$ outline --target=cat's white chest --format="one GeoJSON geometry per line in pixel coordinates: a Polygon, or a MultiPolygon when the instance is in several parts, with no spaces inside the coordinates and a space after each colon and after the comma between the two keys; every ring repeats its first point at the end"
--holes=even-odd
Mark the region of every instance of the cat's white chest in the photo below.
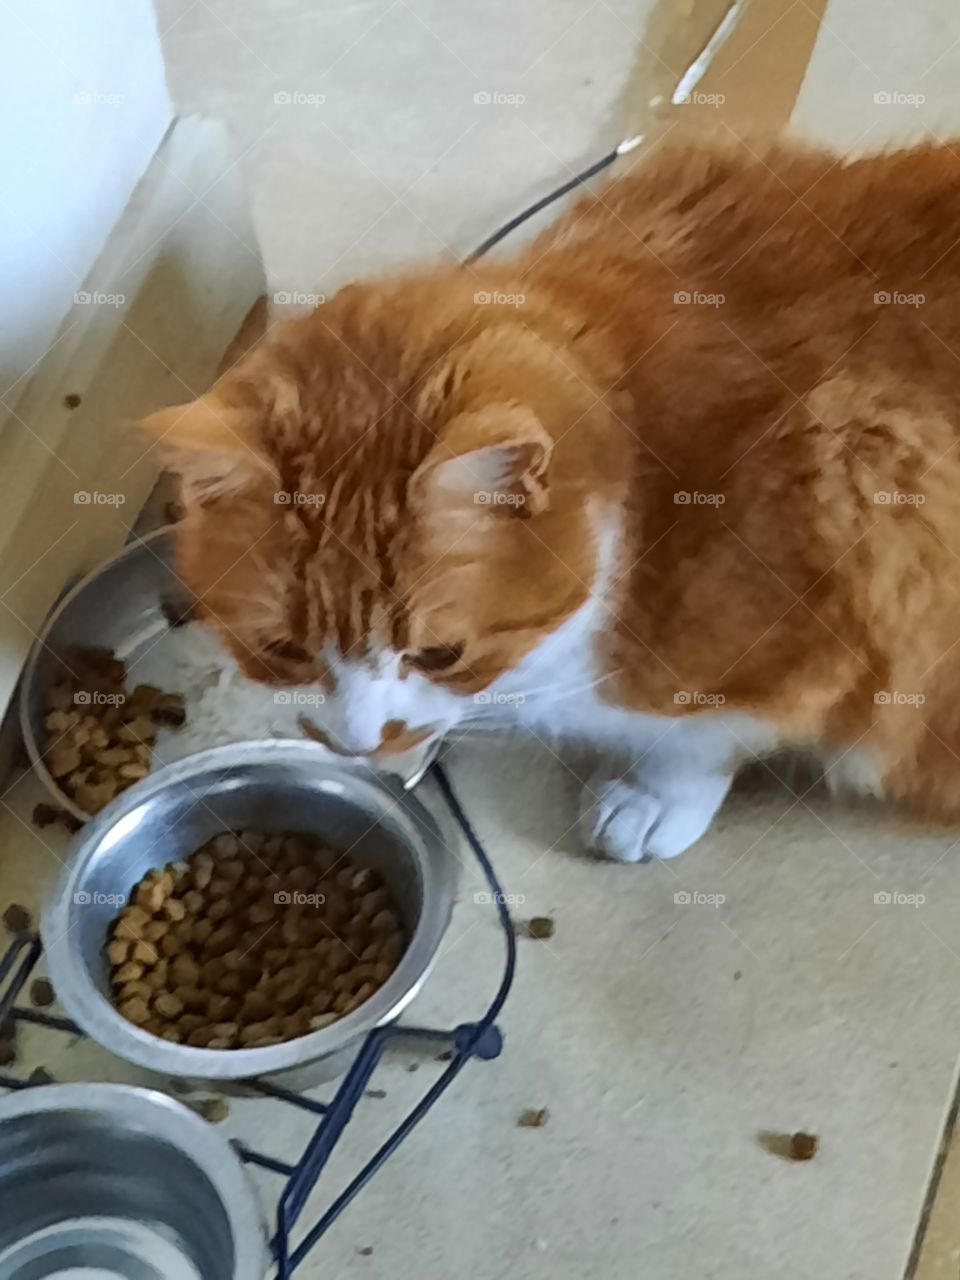
{"type": "Polygon", "coordinates": [[[617,673],[604,671],[596,659],[596,641],[605,620],[606,606],[594,598],[551,634],[514,669],[496,682],[486,694],[492,709],[507,724],[521,725],[536,735],[613,745],[655,733],[663,718],[652,716],[641,716],[616,705],[611,696],[617,673]]]}
{"type": "Polygon", "coordinates": [[[614,622],[601,594],[597,594],[513,669],[492,686],[487,695],[492,708],[505,725],[519,726],[548,743],[565,740],[627,754],[635,761],[647,754],[697,761],[708,770],[718,763],[769,752],[777,743],[773,727],[749,715],[707,705],[701,713],[666,716],[639,713],[616,704],[616,671],[605,671],[598,659],[598,637],[614,622]]]}

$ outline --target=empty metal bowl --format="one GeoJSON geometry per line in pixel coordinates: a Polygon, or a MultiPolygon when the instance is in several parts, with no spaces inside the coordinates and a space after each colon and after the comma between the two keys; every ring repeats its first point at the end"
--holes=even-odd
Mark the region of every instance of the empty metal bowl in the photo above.
{"type": "Polygon", "coordinates": [[[346,763],[317,744],[278,740],[222,746],[177,761],[118,796],[77,838],[55,896],[44,915],[43,932],[51,979],[66,1012],[94,1039],[121,1058],[167,1075],[221,1081],[274,1076],[294,1088],[339,1074],[362,1038],[373,1028],[395,1020],[420,989],[432,965],[453,909],[456,861],[435,818],[395,780],[386,779],[357,764],[346,763]],[[191,1047],[166,1041],[127,1022],[109,1002],[109,966],[105,950],[108,930],[133,889],[149,870],[188,855],[218,832],[245,828],[316,835],[359,867],[374,868],[384,879],[404,924],[409,946],[392,975],[368,1001],[330,1026],[289,1042],[260,1048],[221,1050],[191,1047]]]}
{"type": "Polygon", "coordinates": [[[208,1124],[179,1103],[152,1090],[109,1084],[78,1084],[32,1088],[0,1101],[0,1275],[5,1280],[51,1280],[62,1277],[111,1277],[117,1280],[263,1280],[268,1263],[267,1232],[260,1203],[229,1143],[208,1124]]]}

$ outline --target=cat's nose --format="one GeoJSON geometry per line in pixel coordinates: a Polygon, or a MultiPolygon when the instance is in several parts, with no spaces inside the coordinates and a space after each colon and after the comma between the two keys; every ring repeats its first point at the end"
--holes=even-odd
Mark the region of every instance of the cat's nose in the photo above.
{"type": "Polygon", "coordinates": [[[299,718],[301,730],[307,735],[337,754],[350,757],[372,757],[379,759],[404,753],[422,745],[440,731],[438,725],[425,725],[411,729],[405,721],[394,719],[386,721],[377,736],[376,731],[362,737],[323,729],[305,715],[299,718]]]}
{"type": "Polygon", "coordinates": [[[386,722],[381,731],[381,741],[374,754],[380,757],[395,755],[410,751],[424,743],[438,732],[438,725],[426,725],[411,729],[405,721],[393,719],[386,722]]]}
{"type": "Polygon", "coordinates": [[[334,753],[346,757],[360,757],[372,755],[379,749],[379,738],[373,735],[363,738],[317,725],[311,718],[301,714],[298,720],[301,731],[307,736],[334,753]]]}

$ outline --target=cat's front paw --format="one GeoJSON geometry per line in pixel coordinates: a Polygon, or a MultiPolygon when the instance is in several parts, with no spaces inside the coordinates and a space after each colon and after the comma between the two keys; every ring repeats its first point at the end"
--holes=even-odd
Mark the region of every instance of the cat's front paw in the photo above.
{"type": "Polygon", "coordinates": [[[585,844],[600,855],[620,862],[644,862],[654,857],[666,860],[680,855],[701,837],[709,826],[729,785],[727,779],[718,780],[719,786],[683,787],[671,795],[621,779],[593,785],[584,789],[579,828],[585,844]]]}
{"type": "Polygon", "coordinates": [[[584,844],[598,855],[621,862],[636,862],[647,861],[653,856],[646,848],[647,838],[660,816],[660,804],[653,795],[640,791],[623,780],[585,788],[582,800],[580,828],[584,844]]]}

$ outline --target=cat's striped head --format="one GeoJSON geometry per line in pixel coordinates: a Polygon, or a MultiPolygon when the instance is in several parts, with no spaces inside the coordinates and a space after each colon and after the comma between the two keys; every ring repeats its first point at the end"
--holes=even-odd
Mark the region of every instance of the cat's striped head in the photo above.
{"type": "Polygon", "coordinates": [[[197,401],[157,413],[146,423],[182,477],[185,516],[178,529],[178,570],[249,676],[281,686],[322,686],[326,696],[318,719],[338,749],[358,753],[399,750],[470,717],[478,696],[512,670],[589,597],[596,567],[588,504],[623,461],[604,457],[599,399],[547,339],[515,317],[501,318],[473,301],[473,285],[454,273],[380,286],[351,287],[312,314],[282,326],[197,401]]]}

